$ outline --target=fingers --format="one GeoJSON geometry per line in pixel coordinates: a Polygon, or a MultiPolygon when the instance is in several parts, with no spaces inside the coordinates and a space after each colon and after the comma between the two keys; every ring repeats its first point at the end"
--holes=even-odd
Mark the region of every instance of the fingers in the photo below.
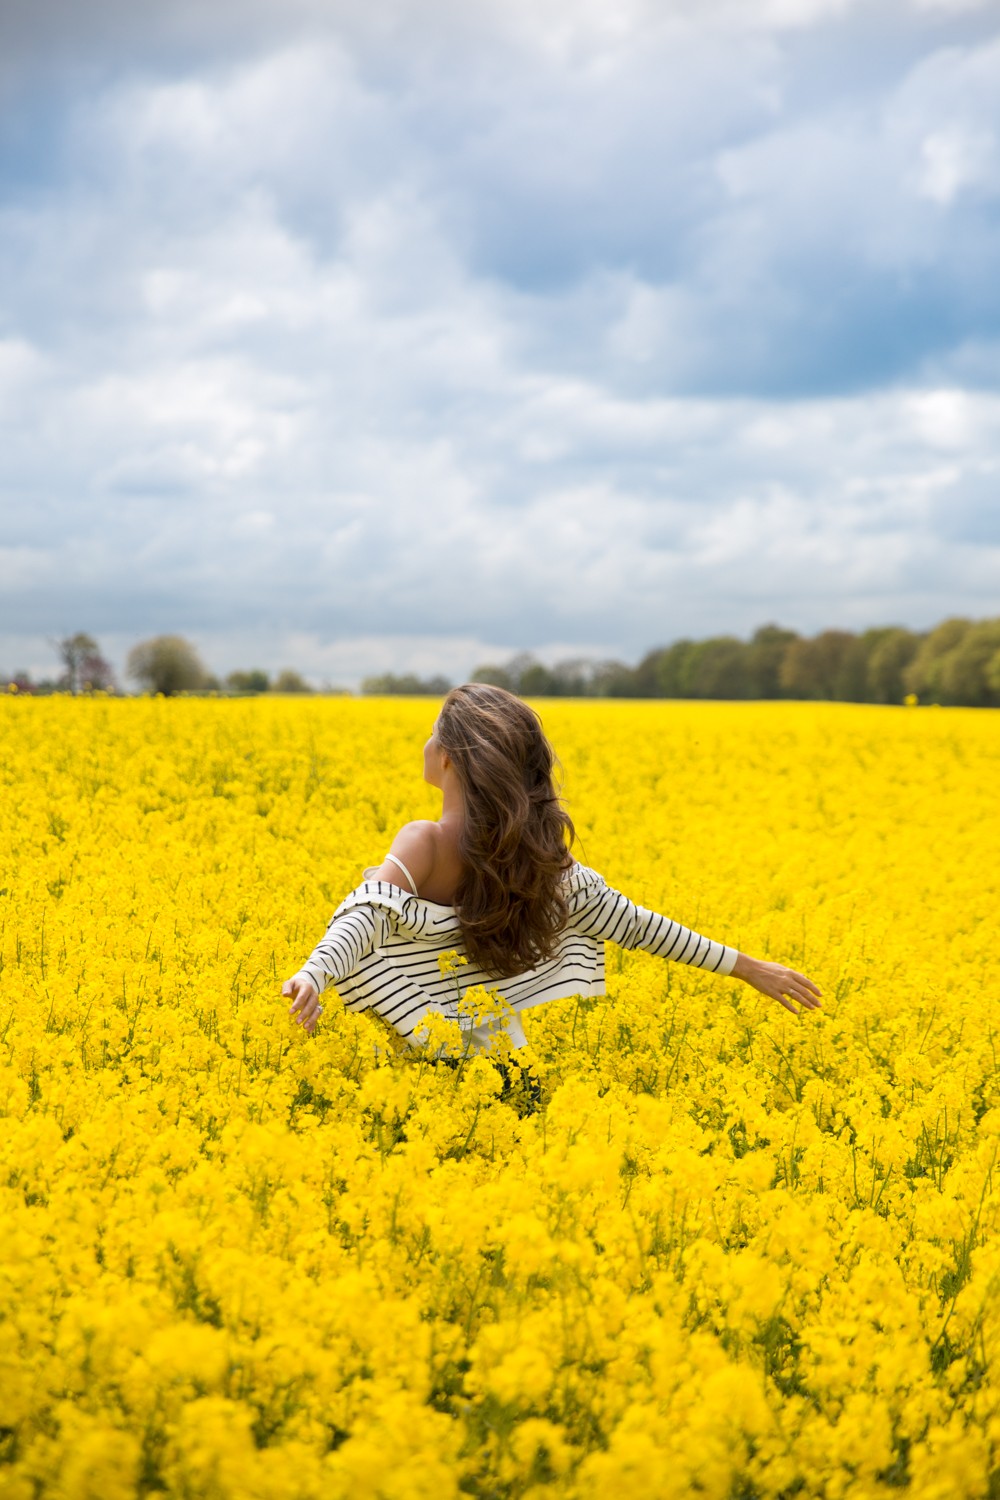
{"type": "Polygon", "coordinates": [[[806,1010],[813,1010],[821,1008],[819,1001],[810,995],[793,990],[787,989],[784,993],[777,996],[783,1004],[795,1014],[799,1014],[806,1010]],[[796,1009],[796,1000],[800,1008],[796,1009]]]}
{"type": "Polygon", "coordinates": [[[791,978],[795,980],[813,995],[817,997],[821,996],[822,992],[814,982],[806,976],[801,974],[796,971],[788,971],[791,978]]]}
{"type": "Polygon", "coordinates": [[[798,1015],[804,1010],[821,1009],[820,1001],[821,991],[808,977],[779,965],[775,965],[771,976],[772,982],[763,987],[763,991],[781,1004],[793,1014],[798,1015]],[[795,1002],[802,1008],[797,1008],[795,1002]]]}
{"type": "Polygon", "coordinates": [[[803,1009],[811,1010],[821,1008],[820,1001],[813,992],[798,984],[787,984],[782,987],[783,993],[799,1003],[803,1009]]]}
{"type": "Polygon", "coordinates": [[[282,985],[282,995],[294,997],[293,1003],[289,1009],[289,1015],[309,1033],[314,1030],[322,1009],[315,986],[305,977],[294,976],[282,985]]]}
{"type": "Polygon", "coordinates": [[[322,1007],[319,1003],[318,996],[314,995],[305,999],[301,1012],[296,1019],[306,1032],[311,1034],[317,1025],[322,1007]]]}
{"type": "Polygon", "coordinates": [[[290,1009],[290,1014],[294,1011],[298,1002],[303,989],[303,980],[296,976],[294,976],[283,983],[281,992],[284,997],[293,997],[295,1003],[290,1009]]]}
{"type": "Polygon", "coordinates": [[[317,992],[314,985],[304,977],[294,976],[282,985],[282,995],[294,997],[294,1002],[290,1009],[290,1013],[294,1013],[302,1004],[308,996],[316,996],[317,992]]]}

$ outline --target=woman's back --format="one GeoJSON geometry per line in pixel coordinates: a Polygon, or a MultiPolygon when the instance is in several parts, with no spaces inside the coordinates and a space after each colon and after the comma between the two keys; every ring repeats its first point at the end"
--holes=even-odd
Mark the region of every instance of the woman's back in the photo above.
{"type": "MultiPolygon", "coordinates": [[[[393,842],[392,847],[381,866],[374,866],[364,872],[364,879],[382,879],[435,904],[454,906],[467,870],[460,849],[461,828],[457,825],[422,821],[405,825],[393,842]]],[[[567,850],[563,874],[572,869],[576,862],[567,850]]]]}

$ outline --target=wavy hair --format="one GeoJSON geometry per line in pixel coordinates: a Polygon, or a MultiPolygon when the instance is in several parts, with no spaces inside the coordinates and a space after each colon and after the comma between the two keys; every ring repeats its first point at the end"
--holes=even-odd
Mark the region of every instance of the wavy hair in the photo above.
{"type": "Polygon", "coordinates": [[[437,720],[437,740],[450,757],[464,794],[465,822],[458,849],[466,870],[455,896],[455,905],[470,961],[495,978],[503,978],[534,967],[553,956],[557,938],[566,921],[567,903],[560,885],[576,830],[555,789],[553,775],[557,762],[536,712],[514,694],[493,685],[473,683],[454,688],[444,701],[437,720]]]}

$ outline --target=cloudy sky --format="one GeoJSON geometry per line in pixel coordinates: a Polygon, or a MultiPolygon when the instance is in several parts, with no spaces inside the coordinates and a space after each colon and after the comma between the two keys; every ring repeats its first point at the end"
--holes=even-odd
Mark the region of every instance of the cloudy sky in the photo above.
{"type": "Polygon", "coordinates": [[[314,680],[349,684],[375,670],[443,671],[454,679],[515,650],[635,659],[680,635],[745,634],[771,619],[803,631],[896,622],[922,629],[949,614],[1000,615],[1000,0],[378,0],[157,0],[5,0],[0,15],[0,671],[54,672],[50,637],[88,629],[120,668],[131,643],[162,631],[187,635],[212,668],[297,666],[314,680]]]}

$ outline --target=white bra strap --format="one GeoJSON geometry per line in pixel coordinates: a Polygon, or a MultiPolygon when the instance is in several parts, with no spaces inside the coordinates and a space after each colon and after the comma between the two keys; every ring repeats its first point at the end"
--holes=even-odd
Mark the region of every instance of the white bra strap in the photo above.
{"type": "Polygon", "coordinates": [[[406,877],[412,889],[412,894],[417,895],[417,890],[416,883],[403,861],[390,852],[384,857],[389,861],[395,863],[406,877]]]}

